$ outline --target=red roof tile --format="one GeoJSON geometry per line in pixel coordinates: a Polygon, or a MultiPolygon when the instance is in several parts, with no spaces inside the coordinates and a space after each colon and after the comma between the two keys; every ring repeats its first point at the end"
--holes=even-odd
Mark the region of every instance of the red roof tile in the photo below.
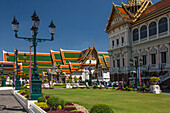
{"type": "Polygon", "coordinates": [[[121,11],[119,12],[123,14],[127,14],[124,9],[119,7],[118,10],[121,11]]]}
{"type": "Polygon", "coordinates": [[[163,0],[147,8],[141,16],[142,17],[160,8],[166,5],[170,4],[170,0],[163,0]]]}

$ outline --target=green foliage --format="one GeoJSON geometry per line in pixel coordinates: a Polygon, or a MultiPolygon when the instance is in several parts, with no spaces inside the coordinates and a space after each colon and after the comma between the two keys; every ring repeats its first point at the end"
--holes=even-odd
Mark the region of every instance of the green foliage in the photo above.
{"type": "Polygon", "coordinates": [[[93,85],[92,88],[98,88],[98,86],[97,85],[93,85]]]}
{"type": "Polygon", "coordinates": [[[35,102],[35,104],[41,108],[49,107],[48,106],[46,102],[45,102],[35,102]]]}
{"type": "Polygon", "coordinates": [[[12,87],[12,84],[6,84],[6,87],[12,87]]]}
{"type": "Polygon", "coordinates": [[[60,83],[56,84],[53,86],[66,86],[66,84],[60,83]]]}
{"type": "Polygon", "coordinates": [[[59,99],[59,102],[61,103],[59,103],[62,108],[65,106],[65,101],[63,99],[59,99]]]}
{"type": "Polygon", "coordinates": [[[57,80],[53,79],[52,78],[52,82],[55,82],[57,80]]]}
{"type": "Polygon", "coordinates": [[[44,97],[39,97],[37,101],[39,102],[37,103],[42,102],[46,102],[46,98],[44,97]]]}
{"type": "Polygon", "coordinates": [[[57,97],[50,97],[52,98],[48,98],[47,101],[47,105],[51,108],[53,109],[58,107],[59,105],[63,108],[65,105],[65,104],[64,100],[60,99],[57,97]]]}
{"type": "Polygon", "coordinates": [[[77,83],[78,79],[75,75],[74,78],[75,83],[77,83]]]}
{"type": "Polygon", "coordinates": [[[47,77],[46,79],[45,77],[44,82],[48,82],[49,81],[47,77]]]}
{"type": "Polygon", "coordinates": [[[79,77],[80,82],[82,82],[82,76],[79,77]]]}
{"type": "Polygon", "coordinates": [[[140,91],[149,91],[149,88],[145,86],[141,86],[143,87],[138,87],[137,90],[140,91]]]}
{"type": "Polygon", "coordinates": [[[114,113],[112,109],[109,105],[101,104],[97,104],[93,105],[93,106],[90,111],[90,113],[114,113]]]}
{"type": "Polygon", "coordinates": [[[133,91],[133,88],[126,87],[125,89],[124,87],[124,90],[131,91],[133,91]]]}
{"type": "Polygon", "coordinates": [[[83,83],[79,83],[79,85],[86,85],[83,83]]]}

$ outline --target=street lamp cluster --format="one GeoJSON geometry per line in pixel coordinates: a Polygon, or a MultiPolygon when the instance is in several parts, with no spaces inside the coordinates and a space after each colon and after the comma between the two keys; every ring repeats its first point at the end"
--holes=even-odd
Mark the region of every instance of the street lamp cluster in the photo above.
{"type": "Polygon", "coordinates": [[[6,83],[4,75],[4,71],[3,67],[4,67],[3,63],[1,64],[2,70],[2,77],[3,75],[2,83],[2,87],[6,87],[6,83]]]}
{"type": "Polygon", "coordinates": [[[142,64],[143,60],[141,59],[140,58],[138,63],[138,58],[135,58],[135,60],[131,59],[130,60],[130,66],[135,67],[136,71],[136,88],[139,87],[139,79],[137,75],[138,68],[141,66],[142,66],[142,64]],[[135,62],[135,66],[134,64],[135,62]]]}
{"type": "Polygon", "coordinates": [[[31,30],[32,38],[26,37],[18,37],[18,34],[17,34],[19,27],[19,23],[16,19],[15,16],[12,23],[12,27],[15,33],[15,37],[19,39],[23,39],[27,41],[32,42],[33,46],[31,47],[34,47],[34,65],[32,77],[32,88],[31,99],[34,100],[39,99],[37,98],[42,96],[42,92],[41,87],[42,82],[39,78],[39,75],[37,69],[36,53],[36,47],[38,42],[53,41],[54,39],[53,34],[54,36],[56,26],[54,24],[52,20],[49,26],[49,30],[51,35],[51,39],[41,39],[36,37],[38,33],[38,29],[40,22],[40,20],[35,11],[34,12],[32,16],[31,15],[32,21],[32,25],[33,23],[31,30]]]}

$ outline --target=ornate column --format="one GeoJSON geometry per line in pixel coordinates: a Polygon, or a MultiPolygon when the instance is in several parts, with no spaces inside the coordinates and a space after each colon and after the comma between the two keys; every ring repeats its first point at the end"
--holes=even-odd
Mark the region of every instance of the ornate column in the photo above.
{"type": "Polygon", "coordinates": [[[170,42],[168,45],[168,54],[167,59],[168,61],[166,62],[170,64],[170,42]]]}
{"type": "Polygon", "coordinates": [[[159,36],[159,30],[158,19],[156,19],[157,32],[157,39],[159,36]]]}
{"type": "Polygon", "coordinates": [[[148,50],[147,59],[147,65],[150,65],[151,64],[150,55],[150,48],[146,49],[148,50]]]}
{"type": "Polygon", "coordinates": [[[160,58],[160,56],[159,45],[157,47],[157,54],[156,60],[157,62],[155,63],[159,65],[161,63],[160,58]]]}

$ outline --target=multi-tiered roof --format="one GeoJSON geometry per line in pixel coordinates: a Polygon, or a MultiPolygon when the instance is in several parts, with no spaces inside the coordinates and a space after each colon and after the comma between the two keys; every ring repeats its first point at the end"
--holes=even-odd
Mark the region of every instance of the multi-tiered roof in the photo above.
{"type": "MultiPolygon", "coordinates": [[[[50,53],[37,53],[38,72],[41,76],[42,74],[42,72],[47,72],[47,69],[51,69],[53,66],[53,62],[56,68],[60,68],[62,71],[68,73],[66,74],[77,72],[82,72],[83,67],[88,65],[90,64],[86,64],[86,62],[89,58],[91,60],[95,58],[97,60],[97,64],[101,64],[101,67],[104,69],[108,69],[109,67],[109,56],[108,52],[98,52],[94,46],[91,49],[90,45],[87,49],[81,50],[65,50],[60,48],[60,51],[56,51],[50,50],[50,53]],[[96,56],[93,58],[91,58],[91,56],[96,56]]],[[[22,63],[23,72],[25,73],[29,73],[29,52],[20,52],[19,50],[18,55],[18,62],[22,63]],[[24,54],[26,54],[27,58],[25,60],[24,58],[24,54]]],[[[6,56],[7,52],[3,51],[3,61],[8,62],[15,62],[15,58],[14,53],[7,53],[9,54],[9,58],[7,60],[6,56]]],[[[33,68],[34,54],[35,53],[31,53],[31,57],[32,67],[33,68]]],[[[92,65],[96,65],[96,64],[92,64],[92,65]]]]}

